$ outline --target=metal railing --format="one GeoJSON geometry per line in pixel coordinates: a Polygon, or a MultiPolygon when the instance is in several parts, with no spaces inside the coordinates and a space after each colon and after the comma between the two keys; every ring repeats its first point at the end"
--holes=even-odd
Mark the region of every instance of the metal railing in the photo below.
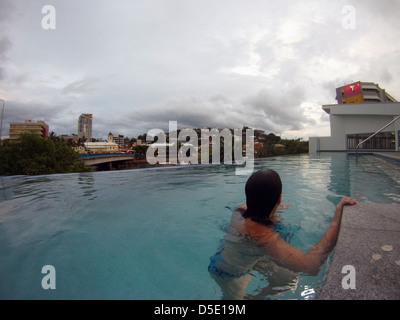
{"type": "Polygon", "coordinates": [[[356,147],[356,158],[358,154],[358,148],[364,143],[372,138],[386,128],[395,122],[399,119],[400,119],[400,115],[399,115],[383,127],[381,128],[377,131],[371,135],[367,138],[360,142],[356,147]]]}

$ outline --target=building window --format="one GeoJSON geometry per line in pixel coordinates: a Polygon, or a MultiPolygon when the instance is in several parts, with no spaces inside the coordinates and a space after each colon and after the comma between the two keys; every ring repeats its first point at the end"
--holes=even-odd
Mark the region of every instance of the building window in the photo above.
{"type": "MultiPolygon", "coordinates": [[[[381,132],[362,144],[358,149],[370,150],[374,149],[395,150],[395,132],[381,132]]],[[[358,144],[362,141],[366,139],[374,133],[362,133],[360,134],[351,134],[347,135],[347,149],[355,149],[358,144]]]]}

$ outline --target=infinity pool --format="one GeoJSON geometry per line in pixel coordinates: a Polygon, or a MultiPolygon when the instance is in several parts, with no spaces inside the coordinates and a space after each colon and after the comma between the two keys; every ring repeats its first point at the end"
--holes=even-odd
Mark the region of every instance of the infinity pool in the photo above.
{"type": "MultiPolygon", "coordinates": [[[[232,212],[225,206],[232,208],[245,201],[244,186],[248,176],[235,175],[235,168],[231,166],[217,165],[161,168],[59,175],[2,177],[0,187],[0,299],[221,299],[220,290],[208,273],[209,257],[215,253],[224,234],[232,212]],[[55,268],[55,289],[42,289],[42,279],[46,276],[40,272],[46,264],[55,268]]],[[[280,213],[283,219],[281,226],[292,233],[290,243],[306,251],[320,239],[331,221],[335,206],[343,195],[349,195],[360,201],[385,202],[400,202],[399,190],[400,186],[399,164],[372,156],[363,155],[356,161],[355,157],[342,154],[322,154],[316,157],[306,155],[270,158],[256,161],[255,170],[266,167],[276,170],[281,176],[283,184],[283,202],[293,205],[280,213]]],[[[297,286],[279,295],[264,297],[275,299],[313,299],[317,296],[329,267],[331,255],[317,276],[300,275],[297,286]]],[[[255,294],[268,284],[261,273],[254,272],[248,290],[248,294],[255,294]]]]}

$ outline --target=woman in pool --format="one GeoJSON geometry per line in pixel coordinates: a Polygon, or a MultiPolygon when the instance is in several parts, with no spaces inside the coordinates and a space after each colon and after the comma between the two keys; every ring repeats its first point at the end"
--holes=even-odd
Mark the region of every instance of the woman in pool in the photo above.
{"type": "MultiPolygon", "coordinates": [[[[297,271],[313,275],[318,274],[320,266],[324,263],[334,247],[338,236],[343,208],[346,205],[354,205],[356,201],[348,197],[343,197],[337,206],[331,223],[320,241],[313,246],[308,252],[304,252],[288,243],[280,237],[279,233],[274,230],[274,225],[278,222],[279,218],[276,211],[286,206],[281,204],[282,196],[282,184],[278,173],[269,169],[262,169],[252,174],[245,185],[246,203],[240,205],[233,211],[229,227],[221,248],[210,260],[209,271],[211,275],[221,288],[223,294],[222,299],[245,299],[246,289],[251,278],[250,270],[258,269],[267,276],[270,286],[278,286],[287,285],[295,280],[297,271]]],[[[262,291],[263,296],[270,294],[274,291],[267,287],[262,291]]]]}

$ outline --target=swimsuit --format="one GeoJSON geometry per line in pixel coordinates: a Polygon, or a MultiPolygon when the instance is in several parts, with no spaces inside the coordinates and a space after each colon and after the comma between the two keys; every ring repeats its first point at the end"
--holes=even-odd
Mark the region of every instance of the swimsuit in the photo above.
{"type": "Polygon", "coordinates": [[[227,265],[227,263],[221,255],[222,250],[214,254],[210,259],[210,263],[208,267],[209,272],[220,278],[224,279],[225,278],[239,278],[249,273],[251,271],[250,270],[241,273],[235,274],[231,274],[219,268],[218,267],[217,262],[227,265]]]}

